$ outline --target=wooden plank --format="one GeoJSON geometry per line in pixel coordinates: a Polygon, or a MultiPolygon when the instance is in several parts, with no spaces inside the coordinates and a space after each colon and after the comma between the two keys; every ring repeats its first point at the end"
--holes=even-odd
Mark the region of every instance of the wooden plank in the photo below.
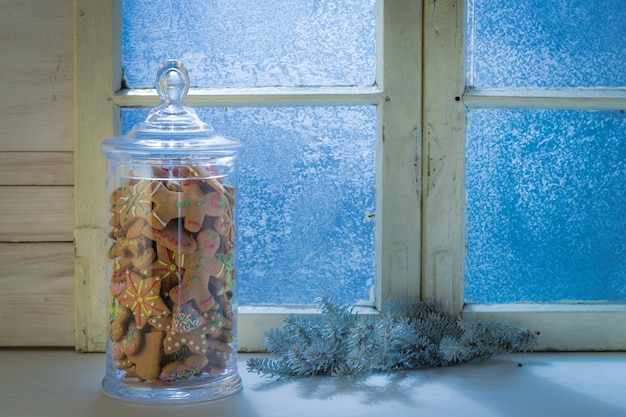
{"type": "Polygon", "coordinates": [[[376,232],[376,270],[377,284],[375,298],[378,309],[389,297],[400,296],[420,297],[420,263],[421,209],[420,205],[421,127],[421,109],[422,29],[418,23],[422,20],[422,7],[420,2],[404,0],[384,2],[383,19],[384,33],[379,33],[379,60],[384,66],[382,73],[377,74],[383,89],[384,100],[378,107],[378,140],[376,152],[377,183],[376,232]]]}
{"type": "Polygon", "coordinates": [[[73,49],[72,26],[73,7],[71,0],[57,0],[46,2],[28,0],[23,2],[11,1],[9,6],[3,5],[3,12],[0,16],[0,54],[3,58],[0,62],[0,73],[3,81],[0,105],[0,151],[73,151],[73,49]]]}
{"type": "Polygon", "coordinates": [[[40,0],[2,0],[3,12],[3,16],[12,19],[12,18],[27,17],[50,17],[67,16],[68,8],[71,15],[72,0],[50,0],[43,2],[40,0]]]}
{"type": "Polygon", "coordinates": [[[450,313],[459,313],[463,305],[463,266],[465,251],[465,191],[464,168],[465,148],[464,143],[465,109],[461,99],[464,89],[464,58],[462,46],[464,42],[464,2],[457,0],[427,0],[424,4],[424,58],[423,135],[422,196],[423,224],[422,247],[422,286],[424,299],[438,299],[450,313]]]}
{"type": "Polygon", "coordinates": [[[76,14],[75,28],[77,65],[76,70],[76,137],[76,223],[75,227],[76,249],[76,296],[76,349],[80,351],[96,351],[104,349],[105,337],[105,322],[98,313],[105,307],[102,276],[104,265],[103,253],[107,207],[93,196],[105,196],[106,167],[104,159],[97,150],[102,140],[114,134],[117,116],[111,97],[121,86],[121,0],[106,1],[76,0],[76,14]]]}
{"type": "Polygon", "coordinates": [[[73,205],[73,186],[1,186],[0,191],[4,197],[0,201],[0,242],[36,242],[73,241],[74,210],[73,205]]]}
{"type": "Polygon", "coordinates": [[[0,320],[3,324],[0,328],[0,346],[74,346],[74,293],[73,289],[74,279],[74,248],[72,243],[0,243],[0,289],[0,320]]]}
{"type": "Polygon", "coordinates": [[[525,304],[497,305],[472,304],[465,307],[465,312],[474,317],[508,322],[516,326],[523,327],[539,333],[537,350],[542,351],[622,351],[626,349],[626,305],[620,304],[525,304]]]}
{"type": "Polygon", "coordinates": [[[620,87],[616,88],[479,88],[468,89],[463,97],[464,104],[469,108],[519,108],[542,109],[601,110],[622,110],[626,108],[626,88],[620,87]]]}
{"type": "MultiPolygon", "coordinates": [[[[268,87],[238,88],[190,89],[185,99],[185,104],[194,107],[253,106],[257,107],[274,106],[348,105],[360,105],[379,104],[382,100],[382,92],[376,84],[371,86],[329,87],[268,87]]],[[[116,93],[113,97],[115,104],[121,107],[156,107],[160,101],[155,89],[126,89],[116,93]]]]}
{"type": "Polygon", "coordinates": [[[0,152],[0,186],[9,185],[73,185],[74,179],[74,156],[73,152],[0,152]]]}

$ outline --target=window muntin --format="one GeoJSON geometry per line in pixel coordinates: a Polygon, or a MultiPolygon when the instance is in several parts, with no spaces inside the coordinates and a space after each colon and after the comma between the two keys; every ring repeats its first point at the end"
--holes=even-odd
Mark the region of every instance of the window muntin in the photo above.
{"type": "Polygon", "coordinates": [[[466,175],[468,202],[468,250],[465,273],[465,301],[472,303],[557,302],[569,301],[626,302],[626,218],[623,214],[626,202],[626,116],[620,111],[591,112],[575,111],[507,109],[474,109],[468,111],[468,126],[466,134],[466,175]]]}
{"type": "Polygon", "coordinates": [[[375,82],[376,60],[375,40],[376,24],[376,2],[372,0],[344,0],[340,2],[324,0],[309,2],[282,0],[244,0],[232,1],[198,0],[181,3],[168,0],[136,0],[122,2],[122,64],[126,85],[131,88],[148,88],[153,85],[155,70],[164,59],[176,58],[184,62],[189,71],[193,87],[208,88],[286,86],[371,85],[375,82]]]}

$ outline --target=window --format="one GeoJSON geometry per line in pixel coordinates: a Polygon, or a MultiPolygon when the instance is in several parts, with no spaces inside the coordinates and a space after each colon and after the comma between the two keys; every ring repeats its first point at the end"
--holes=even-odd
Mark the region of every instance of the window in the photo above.
{"type": "MultiPolygon", "coordinates": [[[[322,19],[308,21],[309,28],[285,15],[284,2],[211,2],[218,16],[207,24],[192,19],[205,2],[189,3],[190,15],[173,17],[169,2],[154,10],[155,2],[127,2],[130,6],[167,20],[171,27],[192,27],[191,33],[177,38],[175,43],[188,42],[210,51],[178,57],[189,66],[193,85],[186,101],[221,133],[248,140],[256,152],[269,145],[279,152],[287,148],[254,136],[258,126],[273,127],[264,134],[284,140],[289,128],[306,137],[306,125],[318,124],[326,140],[304,143],[294,152],[305,156],[291,167],[272,166],[266,180],[278,193],[306,185],[292,182],[294,169],[303,180],[322,169],[305,165],[325,154],[338,159],[328,162],[331,176],[311,178],[310,184],[321,183],[314,193],[335,192],[332,175],[340,175],[348,192],[340,202],[343,213],[358,211],[337,221],[353,229],[364,229],[357,238],[356,253],[342,256],[350,261],[339,274],[349,278],[350,269],[361,277],[360,292],[349,295],[353,303],[364,298],[375,311],[389,296],[404,294],[419,296],[420,210],[419,196],[420,142],[420,33],[421,9],[413,2],[362,1],[345,2],[354,21],[342,22],[334,16],[342,10],[332,1],[323,1],[289,6],[289,13],[324,11],[322,19]],[[346,55],[351,49],[349,36],[334,36],[334,32],[372,24],[376,23],[368,49],[346,55]],[[293,45],[288,37],[275,35],[278,28],[266,24],[283,18],[283,29],[300,33],[293,45]],[[339,59],[319,59],[322,51],[334,48],[339,59]],[[365,186],[355,186],[354,172],[366,177],[365,186]],[[234,17],[228,28],[219,13],[234,17]],[[217,37],[217,42],[202,42],[202,36],[217,37]],[[259,25],[241,25],[242,18],[254,21],[259,25]],[[296,44],[303,41],[313,48],[310,52],[296,44]],[[340,155],[336,137],[344,137],[340,155]],[[222,71],[194,71],[194,66],[222,71]],[[364,200],[355,211],[354,200],[364,200]],[[254,145],[262,139],[268,145],[254,145]],[[303,63],[291,67],[289,61],[303,63]]],[[[150,65],[124,64],[124,55],[151,63],[150,43],[143,45],[137,40],[124,44],[122,37],[136,34],[124,32],[123,1],[116,1],[111,5],[77,2],[77,97],[78,105],[77,154],[78,166],[76,239],[77,253],[77,347],[86,350],[101,350],[104,330],[98,318],[105,307],[101,295],[101,225],[105,215],[94,196],[103,193],[104,165],[96,151],[101,140],[122,132],[159,102],[150,87],[155,69],[150,65]]],[[[276,307],[250,305],[239,308],[239,348],[246,351],[261,348],[263,332],[271,326],[280,326],[286,313],[310,311],[307,306],[317,290],[314,286],[304,298],[292,290],[286,291],[270,282],[263,284],[274,301],[290,304],[276,307]]],[[[308,267],[332,272],[342,260],[326,265],[313,258],[308,267]]],[[[240,211],[240,233],[255,233],[255,228],[241,223],[245,217],[240,211]]],[[[331,221],[318,213],[307,214],[321,223],[331,221]]],[[[312,239],[315,244],[329,239],[328,232],[312,239]]],[[[288,210],[274,203],[271,209],[279,215],[288,210]]],[[[242,294],[252,304],[263,304],[263,300],[242,294]]],[[[258,267],[271,268],[266,259],[255,260],[258,267]]],[[[350,293],[351,284],[342,284],[339,293],[350,293]]],[[[343,250],[354,241],[335,242],[343,250]]],[[[264,238],[275,251],[277,239],[264,238]]],[[[291,217],[303,215],[293,208],[288,213],[291,217]]],[[[339,224],[333,224],[330,234],[340,230],[339,224]]],[[[297,195],[291,205],[300,205],[297,195]]],[[[242,210],[256,210],[252,205],[242,210]]],[[[289,230],[296,235],[303,230],[289,230]]],[[[152,33],[158,38],[166,34],[152,33]]]]}
{"type": "MultiPolygon", "coordinates": [[[[233,98],[241,95],[241,89],[265,89],[254,103],[214,107],[204,105],[211,92],[197,94],[196,107],[202,119],[212,124],[220,134],[241,139],[247,147],[240,160],[237,239],[238,255],[237,269],[239,306],[264,305],[312,305],[323,291],[330,291],[345,303],[373,306],[374,281],[375,165],[377,96],[369,104],[349,105],[340,101],[307,105],[305,96],[292,98],[289,103],[275,104],[278,87],[300,91],[304,85],[313,92],[323,85],[329,94],[340,88],[364,88],[376,93],[376,1],[354,0],[294,3],[286,0],[258,0],[227,3],[210,0],[201,0],[182,6],[168,0],[146,1],[122,1],[122,55],[123,83],[126,93],[141,96],[152,87],[155,73],[163,60],[176,56],[188,68],[193,89],[223,88],[233,98]],[[157,23],[164,13],[173,17],[166,29],[157,23]]],[[[147,109],[130,108],[120,101],[122,132],[126,132],[146,117],[147,109]]]]}
{"type": "MultiPolygon", "coordinates": [[[[495,105],[469,109],[467,113],[466,162],[468,201],[468,254],[465,272],[467,302],[481,303],[540,302],[626,302],[626,221],[621,213],[626,206],[625,117],[618,107],[591,112],[588,108],[568,109],[568,104],[548,110],[540,98],[525,109],[499,108],[495,105]]],[[[586,88],[604,88],[597,95],[608,94],[608,89],[626,85],[626,72],[623,68],[626,21],[626,3],[613,0],[598,8],[585,1],[524,2],[519,4],[473,0],[468,2],[467,83],[470,90],[501,88],[510,95],[514,89],[533,88],[550,96],[557,87],[569,93],[586,88]]]]}
{"type": "MultiPolygon", "coordinates": [[[[188,103],[212,113],[225,106],[237,113],[261,107],[376,107],[375,171],[376,199],[374,309],[391,296],[407,294],[440,301],[450,312],[505,319],[541,332],[541,348],[563,350],[626,349],[626,307],[621,298],[609,303],[603,295],[592,302],[566,302],[561,295],[521,301],[519,287],[504,292],[500,278],[492,291],[499,296],[515,293],[515,297],[483,298],[488,286],[470,277],[476,261],[476,229],[490,224],[476,210],[477,190],[503,195],[506,185],[476,188],[481,175],[511,176],[513,152],[498,166],[474,164],[498,137],[484,133],[502,131],[519,132],[505,137],[519,146],[525,130],[559,122],[565,133],[544,144],[557,152],[598,153],[612,168],[597,165],[595,158],[587,156],[585,169],[565,164],[554,168],[549,155],[535,159],[536,179],[517,186],[528,191],[541,185],[547,169],[555,182],[562,169],[569,173],[564,190],[578,190],[580,206],[569,213],[597,217],[623,205],[623,194],[604,194],[592,204],[579,184],[623,169],[623,111],[626,107],[626,91],[623,68],[623,2],[611,1],[609,6],[595,9],[586,2],[520,2],[513,8],[507,1],[479,16],[483,1],[476,0],[376,1],[376,63],[373,84],[352,80],[356,85],[344,85],[336,80],[318,88],[319,79],[304,87],[298,74],[290,87],[277,88],[263,75],[255,87],[236,85],[192,89],[188,103]],[[514,28],[517,21],[528,37],[497,55],[495,46],[482,44],[477,37],[497,33],[498,24],[514,28]],[[601,124],[608,140],[587,149],[585,129],[595,130],[601,124]],[[592,50],[593,55],[554,59],[549,49],[563,47],[571,51],[592,50]],[[527,15],[568,17],[564,22],[551,20],[541,26],[528,23],[527,15]],[[518,76],[491,74],[481,75],[480,71],[496,71],[499,66],[520,69],[518,76]],[[599,36],[612,36],[615,42],[603,46],[589,42],[599,36]],[[572,27],[587,24],[589,35],[581,37],[572,27]],[[590,60],[599,63],[600,72],[583,64],[590,60]],[[482,53],[465,55],[465,44],[482,53]],[[491,19],[485,27],[478,24],[477,17],[491,19]],[[566,148],[560,141],[578,144],[566,148]],[[496,81],[484,83],[486,75],[496,81]]],[[[122,110],[155,106],[155,97],[140,84],[129,89],[121,83],[121,3],[77,1],[77,174],[76,192],[77,348],[85,350],[103,349],[104,332],[103,312],[102,233],[103,206],[93,197],[104,193],[104,162],[97,151],[100,141],[122,131],[122,110]]],[[[240,349],[261,349],[263,332],[269,327],[280,326],[284,314],[307,309],[250,307],[240,310],[240,349]]],[[[612,252],[608,272],[622,271],[624,236],[614,233],[616,246],[603,242],[612,252]]],[[[569,233],[574,248],[585,236],[569,233]]],[[[517,159],[527,159],[528,149],[519,149],[517,159]]],[[[528,206],[530,210],[545,210],[545,203],[528,206]]],[[[518,165],[518,173],[532,167],[518,165]]],[[[579,225],[586,225],[587,218],[580,218],[579,225]]],[[[506,221],[497,212],[497,222],[506,221]]],[[[615,185],[623,188],[623,178],[615,185]]],[[[316,2],[330,7],[331,2],[316,2]]]]}
{"type": "Polygon", "coordinates": [[[626,76],[624,69],[624,2],[610,2],[599,9],[589,2],[555,1],[494,2],[467,0],[464,12],[458,10],[462,2],[438,2],[424,16],[433,16],[432,25],[425,24],[425,139],[428,165],[424,174],[428,185],[424,195],[423,263],[425,295],[448,301],[452,309],[481,316],[493,316],[541,331],[541,348],[563,350],[624,349],[624,261],[626,257],[623,212],[626,190],[624,179],[626,76]],[[445,78],[460,81],[445,85],[445,78]]]}

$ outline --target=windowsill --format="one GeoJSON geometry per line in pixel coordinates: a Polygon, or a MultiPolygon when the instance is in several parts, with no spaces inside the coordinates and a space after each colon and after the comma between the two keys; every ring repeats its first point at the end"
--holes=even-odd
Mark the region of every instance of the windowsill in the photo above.
{"type": "Polygon", "coordinates": [[[273,381],[247,372],[245,363],[251,354],[239,354],[239,366],[244,388],[239,394],[216,402],[183,406],[155,406],[122,402],[106,396],[99,391],[105,360],[103,354],[82,354],[67,350],[0,350],[0,402],[3,415],[20,417],[36,415],[57,416],[177,416],[263,417],[352,416],[423,416],[503,416],[510,417],[535,416],[598,416],[609,417],[626,415],[626,353],[544,353],[504,355],[479,364],[396,373],[391,375],[375,375],[357,384],[329,377],[305,378],[286,381],[273,381]]]}

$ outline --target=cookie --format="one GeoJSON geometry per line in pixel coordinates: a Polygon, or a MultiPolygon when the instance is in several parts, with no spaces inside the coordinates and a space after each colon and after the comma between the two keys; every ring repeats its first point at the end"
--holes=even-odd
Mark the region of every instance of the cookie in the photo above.
{"type": "Polygon", "coordinates": [[[232,343],[234,340],[234,334],[232,330],[228,330],[224,328],[223,328],[217,337],[217,339],[225,343],[232,343]]]}
{"type": "Polygon", "coordinates": [[[172,329],[168,332],[167,332],[163,342],[164,353],[168,355],[178,352],[181,348],[186,347],[191,353],[198,354],[207,354],[207,348],[206,327],[203,326],[188,332],[177,332],[172,329]]]}
{"type": "Polygon", "coordinates": [[[215,231],[219,234],[226,237],[228,239],[232,240],[234,237],[234,225],[232,217],[232,210],[229,209],[225,214],[219,217],[215,218],[212,225],[215,231]]]}
{"type": "Polygon", "coordinates": [[[125,262],[121,262],[121,259],[114,259],[113,262],[113,270],[110,277],[110,283],[125,283],[129,269],[129,264],[125,262]]]}
{"type": "Polygon", "coordinates": [[[163,315],[157,315],[149,318],[148,322],[155,330],[162,331],[171,331],[171,317],[163,315]]]}
{"type": "Polygon", "coordinates": [[[193,300],[200,311],[205,312],[213,308],[215,304],[215,299],[209,288],[209,281],[210,277],[207,275],[199,274],[190,269],[185,271],[181,284],[170,291],[169,295],[175,303],[183,304],[193,300]]]}
{"type": "Polygon", "coordinates": [[[169,293],[175,303],[178,299],[182,300],[181,304],[193,299],[197,306],[201,311],[205,312],[211,309],[215,305],[214,294],[210,289],[210,282],[212,277],[219,277],[225,272],[225,268],[221,261],[214,254],[219,249],[220,243],[220,236],[215,230],[204,230],[197,235],[197,247],[196,251],[190,254],[182,254],[179,258],[179,264],[184,270],[181,282],[175,294],[169,293]]]}
{"type": "Polygon", "coordinates": [[[179,284],[182,278],[183,269],[178,265],[176,253],[162,244],[156,243],[156,258],[152,264],[139,270],[139,273],[144,276],[159,276],[161,279],[161,292],[167,295],[171,289],[179,284]]]}
{"type": "Polygon", "coordinates": [[[164,332],[156,331],[145,333],[142,347],[134,353],[127,355],[127,358],[134,366],[137,377],[144,380],[150,380],[157,379],[161,370],[161,359],[163,354],[162,343],[164,336],[164,332]]]}
{"type": "Polygon", "coordinates": [[[160,296],[160,292],[161,282],[158,276],[143,279],[140,275],[130,272],[127,278],[125,290],[117,298],[119,304],[131,310],[135,320],[138,329],[141,329],[149,318],[154,315],[167,315],[171,312],[160,296]]]}
{"type": "Polygon", "coordinates": [[[196,248],[196,242],[194,236],[189,232],[179,227],[177,219],[171,221],[168,225],[160,229],[154,228],[147,224],[142,230],[142,234],[146,237],[164,246],[173,251],[183,253],[192,253],[196,248]]]}
{"type": "Polygon", "coordinates": [[[222,341],[215,339],[209,339],[207,343],[207,352],[206,354],[208,361],[205,371],[211,374],[215,374],[223,372],[226,369],[228,360],[232,351],[230,345],[222,341]]]}
{"type": "Polygon", "coordinates": [[[233,323],[227,319],[218,312],[213,310],[209,312],[205,313],[206,331],[208,336],[218,339],[223,329],[233,329],[233,323]]]}
{"type": "Polygon", "coordinates": [[[235,228],[233,216],[234,188],[224,183],[213,166],[153,166],[153,179],[129,179],[110,194],[110,227],[108,235],[112,243],[108,253],[112,268],[109,285],[110,302],[109,315],[109,349],[118,369],[123,370],[125,378],[136,378],[155,386],[167,386],[181,380],[207,373],[222,373],[233,351],[229,344],[235,340],[232,296],[235,278],[234,249],[235,228]]]}
{"type": "Polygon", "coordinates": [[[113,344],[112,351],[112,357],[116,360],[120,360],[127,356],[134,354],[142,347],[143,337],[142,333],[136,328],[136,325],[132,324],[134,325],[129,326],[128,331],[123,336],[120,340],[113,344]]]}
{"type": "Polygon", "coordinates": [[[190,303],[187,303],[175,306],[172,313],[171,329],[178,333],[186,333],[196,329],[202,326],[206,323],[205,315],[201,313],[190,303]]]}
{"type": "Polygon", "coordinates": [[[151,194],[152,204],[152,211],[148,217],[148,223],[155,229],[160,230],[167,226],[173,219],[182,218],[184,221],[184,228],[188,231],[193,232],[197,232],[201,229],[205,216],[220,217],[225,213],[229,206],[228,200],[224,195],[217,192],[203,193],[198,180],[183,180],[181,183],[181,192],[171,191],[161,182],[157,182],[154,186],[151,194]]]}
{"type": "Polygon", "coordinates": [[[125,233],[135,220],[142,218],[145,219],[149,217],[152,212],[152,182],[147,180],[140,180],[128,179],[124,186],[116,188],[110,196],[110,210],[114,215],[111,222],[114,228],[112,233],[117,236],[125,233]]]}
{"type": "Polygon", "coordinates": [[[201,180],[201,186],[205,194],[212,191],[220,192],[218,193],[225,194],[226,190],[221,178],[216,168],[209,166],[205,167],[201,166],[182,166],[172,169],[172,175],[181,178],[197,178],[201,180]]]}
{"type": "Polygon", "coordinates": [[[203,276],[184,273],[183,279],[184,281],[187,276],[186,285],[181,284],[171,289],[169,293],[170,299],[176,304],[182,305],[193,301],[200,311],[205,312],[213,308],[215,304],[215,300],[208,287],[209,278],[203,276]]]}
{"type": "Polygon", "coordinates": [[[109,327],[108,325],[109,338],[114,342],[119,341],[127,330],[128,326],[128,322],[131,315],[130,310],[120,305],[115,297],[111,297],[109,303],[109,327]]]}
{"type": "Polygon", "coordinates": [[[220,276],[222,282],[223,290],[227,292],[231,291],[235,286],[236,275],[235,262],[235,258],[234,251],[231,250],[225,253],[220,253],[216,255],[222,264],[224,268],[220,276]]]}
{"type": "Polygon", "coordinates": [[[172,381],[186,379],[192,376],[196,376],[202,373],[203,368],[207,366],[209,362],[207,356],[194,354],[182,360],[172,362],[162,368],[159,378],[164,381],[172,381]]]}
{"type": "Polygon", "coordinates": [[[221,276],[224,271],[224,265],[215,254],[219,248],[221,240],[219,234],[210,228],[199,233],[196,239],[197,243],[197,247],[195,251],[187,254],[182,254],[179,258],[180,266],[186,270],[196,271],[197,273],[217,277],[221,276]]]}
{"type": "Polygon", "coordinates": [[[116,260],[120,269],[127,268],[131,266],[135,268],[142,268],[152,263],[156,257],[156,253],[152,247],[152,241],[144,236],[139,236],[134,238],[120,237],[116,238],[109,251],[109,257],[112,259],[120,258],[116,260]]]}
{"type": "Polygon", "coordinates": [[[229,253],[235,249],[235,231],[232,207],[230,207],[223,216],[219,217],[214,220],[212,225],[215,230],[222,236],[223,244],[222,253],[229,253]]]}

